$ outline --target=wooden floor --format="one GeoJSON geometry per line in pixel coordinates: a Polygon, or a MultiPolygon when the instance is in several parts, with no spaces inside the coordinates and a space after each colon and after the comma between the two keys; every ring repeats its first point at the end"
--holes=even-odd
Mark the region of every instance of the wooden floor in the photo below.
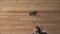
{"type": "MultiPolygon", "coordinates": [[[[10,10],[12,11],[0,11],[0,33],[3,34],[32,34],[34,26],[36,25],[35,22],[36,21],[33,21],[32,17],[28,15],[30,11],[14,11],[10,10]]],[[[45,28],[48,33],[49,34],[60,34],[60,10],[39,10],[38,12],[37,10],[37,15],[36,16],[38,17],[36,17],[44,28],[45,28]]]]}

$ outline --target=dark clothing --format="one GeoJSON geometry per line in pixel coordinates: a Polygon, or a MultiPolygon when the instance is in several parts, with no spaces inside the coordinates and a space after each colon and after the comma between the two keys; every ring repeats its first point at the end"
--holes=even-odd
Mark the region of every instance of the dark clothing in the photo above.
{"type": "MultiPolygon", "coordinates": [[[[42,33],[38,33],[41,34],[48,34],[45,32],[40,32],[42,33]]],[[[36,34],[36,32],[32,33],[35,34],[36,34]]]]}
{"type": "Polygon", "coordinates": [[[47,34],[47,32],[42,32],[39,34],[47,34]]]}
{"type": "Polygon", "coordinates": [[[42,32],[40,27],[36,26],[35,28],[38,30],[32,34],[35,34],[37,33],[42,34],[47,34],[47,32],[42,32]]]}

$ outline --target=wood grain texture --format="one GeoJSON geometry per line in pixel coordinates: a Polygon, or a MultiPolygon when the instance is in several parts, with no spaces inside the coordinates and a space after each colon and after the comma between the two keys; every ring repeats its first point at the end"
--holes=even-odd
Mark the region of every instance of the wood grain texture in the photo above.
{"type": "Polygon", "coordinates": [[[0,10],[60,10],[60,0],[0,0],[0,10]]]}
{"type": "MultiPolygon", "coordinates": [[[[3,34],[32,34],[33,30],[34,26],[35,28],[36,23],[34,22],[37,22],[33,20],[31,16],[30,16],[27,14],[31,11],[0,11],[0,33],[3,34]]],[[[36,17],[40,23],[44,28],[44,30],[45,28],[48,33],[49,34],[59,34],[60,32],[60,11],[58,10],[40,10],[42,11],[37,11],[36,17]]]]}
{"type": "Polygon", "coordinates": [[[29,12],[36,10],[37,12],[36,17],[37,15],[36,19],[37,18],[41,25],[45,28],[48,33],[49,34],[60,34],[60,0],[0,0],[0,33],[3,34],[32,34],[33,30],[34,26],[35,28],[36,23],[34,22],[37,22],[33,20],[31,16],[29,16],[29,12]]]}

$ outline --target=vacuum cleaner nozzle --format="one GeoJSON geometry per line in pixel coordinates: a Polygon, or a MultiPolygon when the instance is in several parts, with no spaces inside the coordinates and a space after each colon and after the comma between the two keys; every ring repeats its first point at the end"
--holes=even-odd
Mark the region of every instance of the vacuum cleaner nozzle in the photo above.
{"type": "Polygon", "coordinates": [[[31,16],[35,16],[37,12],[38,11],[33,11],[28,14],[31,16]]]}

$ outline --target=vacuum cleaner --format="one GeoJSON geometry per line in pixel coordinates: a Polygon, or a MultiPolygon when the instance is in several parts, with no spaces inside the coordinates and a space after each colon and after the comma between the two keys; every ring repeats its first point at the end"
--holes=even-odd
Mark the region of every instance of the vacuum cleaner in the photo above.
{"type": "Polygon", "coordinates": [[[29,14],[30,17],[31,15],[36,24],[36,26],[35,26],[33,34],[47,34],[47,33],[44,29],[40,23],[36,18],[36,15],[37,11],[31,11],[29,14]]]}

